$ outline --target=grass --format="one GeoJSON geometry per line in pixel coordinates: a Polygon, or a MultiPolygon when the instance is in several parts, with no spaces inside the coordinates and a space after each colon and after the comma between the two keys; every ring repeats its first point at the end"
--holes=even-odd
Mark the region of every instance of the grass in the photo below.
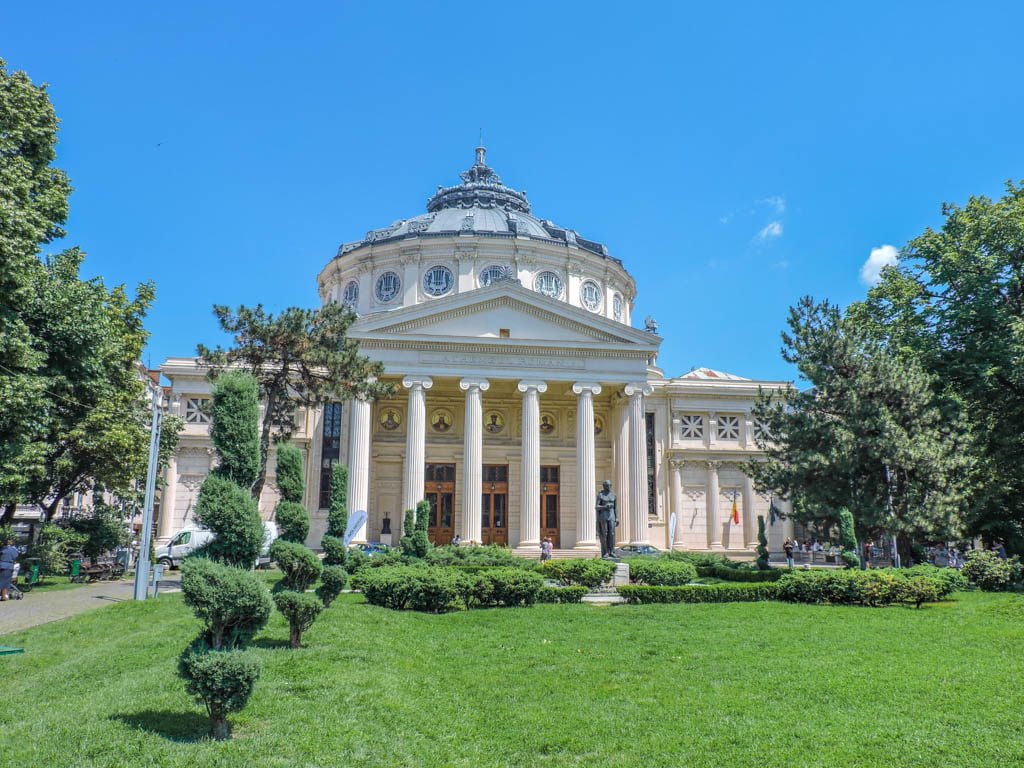
{"type": "Polygon", "coordinates": [[[0,659],[6,709],[0,717],[0,751],[4,765],[76,766],[450,766],[860,766],[1018,766],[1024,758],[1019,732],[1024,676],[1024,601],[1019,596],[969,593],[952,602],[916,610],[800,606],[777,603],[595,607],[584,605],[479,611],[437,616],[391,612],[366,605],[358,595],[343,595],[312,627],[301,650],[287,650],[287,627],[278,615],[256,641],[265,672],[247,709],[234,716],[235,739],[223,744],[206,739],[207,718],[185,695],[174,672],[176,657],[199,627],[177,595],[142,604],[125,603],[1,638],[5,644],[25,647],[26,654],[0,659]]]}

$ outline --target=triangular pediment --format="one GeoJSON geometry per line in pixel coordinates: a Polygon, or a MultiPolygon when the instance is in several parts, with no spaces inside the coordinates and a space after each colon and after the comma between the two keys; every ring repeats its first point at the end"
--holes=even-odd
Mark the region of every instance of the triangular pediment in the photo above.
{"type": "Polygon", "coordinates": [[[513,343],[534,342],[549,344],[616,345],[625,344],[656,348],[661,339],[651,334],[637,330],[527,289],[515,283],[499,284],[359,319],[350,330],[351,337],[404,337],[453,341],[488,340],[508,340],[513,343]]]}

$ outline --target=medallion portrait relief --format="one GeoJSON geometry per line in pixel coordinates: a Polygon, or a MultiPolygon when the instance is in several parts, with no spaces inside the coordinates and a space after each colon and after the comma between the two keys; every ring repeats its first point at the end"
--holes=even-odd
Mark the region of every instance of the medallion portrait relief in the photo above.
{"type": "Polygon", "coordinates": [[[433,411],[430,418],[430,423],[433,430],[439,433],[447,433],[453,428],[453,418],[451,412],[446,409],[438,408],[433,411]]]}
{"type": "Polygon", "coordinates": [[[553,416],[548,413],[542,414],[539,429],[544,434],[550,434],[555,430],[556,424],[553,416]]]}
{"type": "Polygon", "coordinates": [[[486,413],[484,420],[484,429],[491,434],[499,434],[504,431],[505,425],[505,420],[502,414],[498,411],[490,411],[486,413]]]}
{"type": "Polygon", "coordinates": [[[393,431],[398,429],[401,424],[401,413],[395,407],[386,407],[381,410],[379,421],[381,428],[388,431],[393,431]]]}

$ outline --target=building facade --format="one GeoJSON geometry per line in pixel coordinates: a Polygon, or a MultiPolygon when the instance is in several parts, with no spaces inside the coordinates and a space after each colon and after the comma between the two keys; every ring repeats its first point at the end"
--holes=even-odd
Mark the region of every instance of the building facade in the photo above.
{"type": "MultiPolygon", "coordinates": [[[[306,454],[306,504],[313,521],[309,543],[316,547],[325,528],[332,462],[349,466],[349,511],[366,510],[367,520],[355,541],[398,541],[404,510],[425,499],[431,504],[430,538],[439,545],[453,541],[504,544],[526,555],[538,552],[541,540],[550,537],[557,551],[598,552],[594,500],[602,480],[611,480],[618,502],[620,543],[749,554],[756,545],[756,516],[769,516],[770,499],[757,493],[740,466],[758,456],[751,410],[759,389],[787,387],[785,382],[758,382],[704,368],[670,379],[657,366],[660,339],[652,322],[643,331],[631,326],[637,283],[605,246],[534,215],[525,194],[508,187],[488,165],[482,146],[458,185],[438,188],[423,215],[401,220],[342,246],[317,277],[321,301],[345,303],[359,315],[350,332],[365,355],[382,363],[395,396],[375,402],[353,400],[298,413],[294,441],[306,454]]],[[[203,400],[209,398],[209,384],[193,358],[171,358],[161,368],[171,383],[171,405],[186,421],[177,455],[169,468],[159,535],[165,538],[189,523],[199,486],[213,461],[203,400]]],[[[271,460],[261,508],[269,517],[277,500],[271,460]]],[[[769,529],[774,550],[786,533],[781,522],[769,529]]]]}

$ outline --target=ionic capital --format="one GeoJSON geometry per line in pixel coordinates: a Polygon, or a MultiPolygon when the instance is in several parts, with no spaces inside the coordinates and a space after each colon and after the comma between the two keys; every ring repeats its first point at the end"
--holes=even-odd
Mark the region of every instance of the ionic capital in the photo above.
{"type": "Polygon", "coordinates": [[[490,384],[489,380],[482,378],[462,378],[459,383],[460,389],[467,391],[478,390],[481,392],[485,392],[490,388],[490,384]]]}
{"type": "Polygon", "coordinates": [[[600,384],[595,382],[577,382],[572,385],[572,392],[577,395],[583,395],[585,394],[593,396],[600,395],[602,391],[602,388],[600,384]]]}
{"type": "Polygon", "coordinates": [[[650,396],[653,392],[653,387],[646,382],[635,382],[626,384],[623,391],[629,397],[639,397],[650,396]]]}
{"type": "Polygon", "coordinates": [[[432,378],[425,376],[405,376],[402,381],[403,387],[410,389],[416,389],[429,390],[433,384],[432,378]]]}
{"type": "Polygon", "coordinates": [[[530,391],[534,391],[540,394],[547,392],[547,384],[542,381],[523,380],[518,383],[517,388],[520,393],[527,393],[530,391]]]}

